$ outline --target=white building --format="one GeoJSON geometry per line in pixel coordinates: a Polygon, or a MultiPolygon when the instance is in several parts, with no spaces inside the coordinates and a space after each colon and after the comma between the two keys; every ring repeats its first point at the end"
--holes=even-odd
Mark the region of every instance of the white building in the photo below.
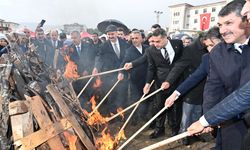
{"type": "Polygon", "coordinates": [[[198,32],[199,31],[206,30],[213,26],[217,25],[218,18],[217,16],[222,7],[226,5],[230,0],[225,1],[195,6],[185,3],[174,5],[169,6],[171,14],[171,20],[169,28],[169,34],[177,32],[182,33],[186,33],[190,35],[192,35],[198,32]]]}
{"type": "Polygon", "coordinates": [[[2,19],[0,19],[0,32],[3,33],[7,33],[13,31],[14,31],[18,28],[19,24],[17,23],[12,22],[8,22],[2,19]]]}
{"type": "Polygon", "coordinates": [[[87,31],[87,27],[84,25],[76,23],[72,24],[65,24],[64,27],[64,31],[68,34],[69,34],[73,31],[77,31],[82,32],[83,31],[87,31]]]}

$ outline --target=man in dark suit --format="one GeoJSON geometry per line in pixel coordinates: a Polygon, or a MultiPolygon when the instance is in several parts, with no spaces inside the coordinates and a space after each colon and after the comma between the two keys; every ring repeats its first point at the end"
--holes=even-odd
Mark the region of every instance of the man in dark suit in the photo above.
{"type": "Polygon", "coordinates": [[[56,30],[52,30],[50,33],[50,42],[55,54],[54,53],[53,64],[53,68],[56,69],[62,69],[64,67],[65,63],[62,55],[60,54],[60,50],[63,46],[63,42],[59,40],[58,39],[58,31],[56,30]]]}
{"type": "MultiPolygon", "coordinates": [[[[116,69],[120,67],[121,63],[124,58],[125,54],[125,50],[130,46],[125,41],[117,37],[117,27],[113,25],[109,25],[106,30],[106,32],[108,39],[106,42],[101,45],[95,62],[95,67],[93,70],[93,74],[100,72],[116,69]]],[[[127,98],[127,86],[124,80],[118,84],[119,85],[117,86],[109,97],[109,99],[105,101],[109,107],[110,111],[115,111],[119,105],[123,107],[124,103],[127,98]]],[[[102,77],[104,94],[106,94],[109,90],[114,84],[117,80],[117,73],[114,73],[103,76],[102,77]]],[[[110,113],[106,111],[108,110],[102,110],[107,112],[104,113],[110,113]]]]}
{"type": "MultiPolygon", "coordinates": [[[[250,55],[249,38],[249,23],[243,20],[240,12],[244,4],[244,1],[232,1],[225,6],[221,9],[218,15],[218,25],[220,29],[220,32],[225,42],[222,42],[215,46],[213,50],[210,54],[210,70],[204,90],[204,97],[203,108],[205,113],[224,98],[235,90],[243,86],[246,82],[250,80],[250,63],[249,59],[250,55]]],[[[247,132],[247,126],[241,115],[238,116],[221,124],[220,128],[221,132],[221,142],[222,149],[231,150],[236,150],[241,149],[244,137],[247,132]]]]}
{"type": "MultiPolygon", "coordinates": [[[[176,61],[181,57],[183,49],[183,45],[181,40],[168,40],[167,35],[164,29],[156,29],[153,33],[154,42],[154,46],[150,47],[147,52],[148,62],[148,68],[147,79],[146,83],[144,87],[144,93],[148,93],[150,89],[150,83],[154,78],[157,88],[161,88],[165,90],[157,94],[155,100],[157,108],[156,107],[157,111],[161,110],[164,106],[165,99],[169,96],[172,91],[176,88],[179,78],[168,78],[168,75],[172,70],[176,61]]],[[[168,119],[170,125],[172,129],[172,134],[175,135],[178,133],[181,115],[181,103],[176,103],[173,107],[168,110],[168,119]]],[[[162,113],[156,120],[156,128],[154,132],[150,136],[150,138],[156,138],[164,134],[165,127],[164,126],[165,118],[166,113],[162,113]]]]}
{"type": "MultiPolygon", "coordinates": [[[[129,79],[130,87],[129,92],[130,90],[130,97],[129,104],[131,104],[136,101],[142,96],[143,92],[143,88],[145,84],[146,80],[147,66],[147,62],[139,66],[132,69],[128,71],[129,75],[129,79]]],[[[142,44],[143,40],[141,33],[139,30],[136,30],[131,32],[131,37],[132,45],[126,50],[124,59],[123,60],[120,66],[121,68],[123,67],[125,63],[130,62],[138,58],[143,56],[145,52],[145,49],[149,47],[150,46],[142,44]]],[[[144,119],[141,117],[148,113],[146,107],[147,107],[144,102],[139,108],[137,112],[136,117],[133,119],[137,119],[137,123],[138,121],[138,119],[144,119]]],[[[118,74],[118,78],[123,78],[123,72],[122,72],[118,74]]]]}
{"type": "MultiPolygon", "coordinates": [[[[71,38],[73,42],[73,43],[70,47],[70,59],[75,62],[77,66],[77,70],[79,75],[82,76],[90,74],[92,70],[94,65],[95,55],[95,51],[91,46],[90,44],[82,42],[80,38],[80,34],[78,31],[74,31],[72,32],[71,33],[71,38]]],[[[84,86],[86,82],[86,80],[78,80],[80,81],[73,82],[73,86],[76,93],[79,93],[84,86]]],[[[89,99],[90,97],[90,91],[87,90],[83,96],[85,99],[85,101],[89,99]]]]}
{"type": "Polygon", "coordinates": [[[54,66],[53,65],[53,61],[54,51],[50,42],[50,41],[45,38],[44,30],[41,28],[37,28],[35,32],[36,34],[35,40],[34,38],[33,40],[32,38],[31,43],[33,43],[36,48],[37,46],[37,52],[38,56],[42,59],[44,63],[50,67],[54,66]]]}

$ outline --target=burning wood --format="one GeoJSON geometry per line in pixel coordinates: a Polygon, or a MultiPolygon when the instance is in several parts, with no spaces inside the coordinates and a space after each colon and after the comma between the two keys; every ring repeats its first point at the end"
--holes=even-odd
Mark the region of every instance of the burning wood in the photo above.
{"type": "Polygon", "coordinates": [[[97,76],[96,79],[95,83],[93,84],[93,88],[99,88],[102,84],[102,82],[100,76],[97,76]]]}
{"type": "Polygon", "coordinates": [[[70,57],[66,55],[65,58],[66,61],[68,62],[65,68],[65,70],[64,74],[65,78],[70,79],[75,79],[79,78],[79,76],[77,72],[77,66],[74,62],[70,60],[70,57]]]}
{"type": "MultiPolygon", "coordinates": [[[[70,150],[79,149],[95,149],[95,138],[89,126],[80,118],[86,118],[79,104],[75,101],[76,97],[73,93],[70,83],[63,77],[56,77],[57,75],[56,71],[46,65],[39,57],[36,53],[36,50],[31,49],[25,53],[21,53],[16,46],[11,49],[10,53],[3,55],[0,59],[0,94],[0,149],[9,149],[11,145],[15,145],[16,148],[27,149],[32,149],[44,147],[53,150],[59,149],[62,150],[67,149],[68,145],[70,150]],[[71,129],[71,136],[66,135],[70,127],[71,129]],[[80,139],[80,142],[76,142],[78,138],[80,139]],[[10,125],[9,117],[12,120],[10,125]],[[63,139],[70,140],[67,142],[63,139]],[[8,131],[12,128],[12,132],[8,131]],[[7,133],[13,133],[10,135],[7,133]]],[[[67,69],[64,75],[69,78],[78,78],[79,76],[76,71],[77,67],[67,56],[66,58],[68,61],[67,69]]]]}
{"type": "MultiPolygon", "coordinates": [[[[104,124],[106,123],[106,119],[102,116],[98,110],[97,109],[94,113],[93,112],[91,116],[86,110],[82,110],[84,111],[84,114],[87,114],[85,115],[90,117],[87,119],[87,124],[91,126],[97,125],[104,124]]],[[[96,107],[96,103],[95,96],[93,96],[90,100],[91,106],[93,111],[96,107]]]]}

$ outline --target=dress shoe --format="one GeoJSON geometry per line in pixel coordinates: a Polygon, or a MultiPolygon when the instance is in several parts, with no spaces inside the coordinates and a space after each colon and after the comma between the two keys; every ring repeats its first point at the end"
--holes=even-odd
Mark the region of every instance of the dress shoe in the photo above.
{"type": "Polygon", "coordinates": [[[190,145],[190,141],[188,137],[182,139],[182,144],[187,146],[190,145]]]}
{"type": "Polygon", "coordinates": [[[174,130],[172,130],[171,136],[173,136],[178,135],[178,131],[174,130]]]}
{"type": "Polygon", "coordinates": [[[155,127],[155,122],[153,122],[149,125],[149,129],[154,129],[155,127]]]}
{"type": "Polygon", "coordinates": [[[164,135],[165,133],[165,131],[163,130],[158,130],[156,129],[151,135],[150,133],[150,138],[153,139],[157,138],[164,135]]]}

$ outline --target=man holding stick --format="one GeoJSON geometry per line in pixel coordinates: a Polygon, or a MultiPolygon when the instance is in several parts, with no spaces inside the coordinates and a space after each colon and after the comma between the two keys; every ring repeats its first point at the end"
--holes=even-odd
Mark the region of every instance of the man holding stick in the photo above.
{"type": "MultiPolygon", "coordinates": [[[[173,77],[169,78],[168,74],[173,70],[175,62],[179,59],[182,53],[183,49],[183,45],[181,40],[168,40],[167,35],[164,29],[157,29],[153,32],[154,42],[154,46],[150,47],[147,52],[148,52],[148,70],[146,83],[144,87],[144,94],[148,93],[150,89],[150,83],[154,78],[156,82],[157,89],[161,88],[166,90],[156,94],[156,98],[154,101],[156,104],[156,112],[160,111],[164,106],[165,99],[172,93],[179,80],[173,77]],[[166,91],[169,87],[170,89],[166,91]]],[[[172,134],[175,135],[178,133],[181,115],[181,103],[176,103],[173,107],[168,110],[168,115],[169,123],[172,129],[172,134]]],[[[150,138],[157,138],[164,134],[165,129],[164,124],[166,116],[166,113],[162,113],[156,120],[156,128],[154,132],[150,136],[150,138]]]]}
{"type": "MultiPolygon", "coordinates": [[[[249,38],[249,26],[248,22],[242,20],[240,12],[245,2],[239,1],[232,1],[222,8],[219,13],[218,25],[222,36],[225,41],[220,43],[216,46],[210,54],[210,68],[209,73],[205,87],[204,92],[204,96],[203,109],[205,113],[214,106],[218,103],[225,97],[231,93],[235,90],[243,86],[246,82],[250,80],[250,62],[248,59],[250,56],[250,47],[248,46],[249,38]]],[[[241,115],[233,118],[220,124],[219,133],[221,133],[221,141],[220,139],[220,134],[217,134],[217,148],[228,150],[236,150],[241,148],[242,142],[244,137],[247,132],[247,127],[241,115]]]]}
{"type": "MultiPolygon", "coordinates": [[[[108,40],[100,46],[95,62],[95,66],[91,74],[95,74],[99,72],[107,71],[117,69],[119,68],[125,54],[125,50],[130,46],[125,41],[117,37],[117,27],[113,25],[109,25],[106,29],[106,33],[108,38],[108,40]]],[[[107,114],[110,114],[106,111],[108,110],[114,112],[117,108],[118,107],[122,107],[122,106],[127,98],[127,83],[123,81],[119,83],[118,87],[113,91],[106,102],[107,107],[103,108],[99,109],[107,114]]],[[[107,93],[107,92],[114,84],[117,80],[117,73],[113,73],[111,74],[103,75],[101,79],[102,79],[103,83],[103,94],[107,93]]]]}

